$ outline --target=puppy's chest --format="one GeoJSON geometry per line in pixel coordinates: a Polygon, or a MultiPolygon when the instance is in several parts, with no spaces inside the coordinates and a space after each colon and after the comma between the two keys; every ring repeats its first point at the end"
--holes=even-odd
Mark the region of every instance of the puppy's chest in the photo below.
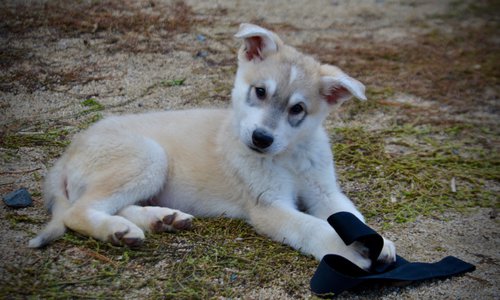
{"type": "Polygon", "coordinates": [[[305,176],[310,177],[317,173],[319,169],[323,169],[325,158],[316,156],[312,153],[304,152],[296,152],[289,155],[264,161],[256,168],[256,172],[252,172],[253,178],[259,177],[259,181],[266,182],[270,185],[276,186],[287,185],[293,186],[297,188],[304,177],[305,176]]]}
{"type": "Polygon", "coordinates": [[[300,149],[290,154],[287,158],[277,162],[292,175],[300,177],[306,173],[322,168],[328,160],[322,153],[313,149],[305,149],[300,149]]]}

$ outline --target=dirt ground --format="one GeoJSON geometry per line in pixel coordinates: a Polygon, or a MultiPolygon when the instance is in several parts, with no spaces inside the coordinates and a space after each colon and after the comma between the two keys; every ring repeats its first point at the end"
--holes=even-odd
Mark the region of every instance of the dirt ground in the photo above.
{"type": "Polygon", "coordinates": [[[367,86],[368,103],[350,102],[331,115],[326,124],[332,138],[340,180],[345,191],[368,217],[368,223],[396,243],[398,254],[412,261],[433,262],[451,254],[477,266],[476,271],[462,276],[399,287],[382,286],[340,295],[338,299],[500,299],[500,238],[497,214],[500,187],[499,72],[499,1],[395,1],[387,0],[235,1],[52,1],[3,1],[0,5],[0,192],[1,196],[25,186],[34,198],[33,206],[16,210],[0,204],[0,297],[6,299],[35,298],[196,298],[289,299],[314,297],[307,286],[318,262],[260,236],[242,222],[219,219],[197,220],[192,232],[150,236],[140,250],[122,249],[72,233],[43,250],[27,249],[27,244],[49,218],[40,195],[44,175],[75,134],[107,115],[199,107],[227,107],[236,66],[235,53],[240,44],[232,38],[240,22],[253,22],[276,31],[285,42],[328,63],[336,64],[367,86]]]}

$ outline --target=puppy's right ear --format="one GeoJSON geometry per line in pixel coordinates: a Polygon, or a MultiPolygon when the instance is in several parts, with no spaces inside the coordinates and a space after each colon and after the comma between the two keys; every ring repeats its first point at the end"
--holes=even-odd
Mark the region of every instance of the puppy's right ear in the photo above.
{"type": "Polygon", "coordinates": [[[258,60],[263,60],[269,55],[278,51],[279,48],[282,47],[283,43],[277,35],[270,31],[266,29],[253,24],[241,23],[239,30],[235,35],[236,38],[244,39],[244,44],[241,51],[243,51],[244,57],[247,61],[258,60]]]}

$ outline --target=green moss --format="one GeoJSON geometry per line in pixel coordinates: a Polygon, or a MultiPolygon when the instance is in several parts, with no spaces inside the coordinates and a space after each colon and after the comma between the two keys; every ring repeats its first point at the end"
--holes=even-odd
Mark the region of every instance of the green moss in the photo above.
{"type": "Polygon", "coordinates": [[[379,100],[385,100],[390,97],[394,96],[395,92],[393,88],[391,87],[384,87],[380,88],[369,87],[366,91],[366,95],[368,99],[379,100]]]}
{"type": "MultiPolygon", "coordinates": [[[[34,190],[36,191],[32,191],[31,194],[32,197],[37,197],[37,198],[42,196],[42,192],[38,190],[34,190]]],[[[37,180],[40,181],[41,181],[41,177],[40,179],[37,180]]]]}
{"type": "Polygon", "coordinates": [[[69,134],[68,130],[62,129],[50,129],[45,132],[26,133],[20,132],[13,134],[8,134],[0,141],[0,145],[6,148],[17,149],[21,147],[64,147],[69,144],[69,140],[67,139],[67,135],[69,134]]]}
{"type": "Polygon", "coordinates": [[[45,220],[38,219],[25,215],[15,212],[8,212],[5,216],[5,217],[13,226],[24,223],[33,224],[40,224],[44,223],[45,220]]]}
{"type": "Polygon", "coordinates": [[[89,117],[82,121],[78,126],[79,129],[85,129],[89,127],[93,124],[102,119],[103,119],[103,116],[100,112],[93,114],[89,117]]]}
{"type": "MultiPolygon", "coordinates": [[[[4,148],[6,149],[2,149],[2,151],[0,151],[0,158],[3,163],[15,161],[22,159],[17,150],[17,148],[13,147],[4,148]]],[[[3,148],[4,147],[5,143],[4,145],[5,140],[1,140],[0,138],[0,146],[1,144],[3,148]]]]}
{"type": "Polygon", "coordinates": [[[184,78],[180,79],[164,80],[160,82],[160,85],[169,87],[174,86],[179,86],[183,85],[186,79],[187,78],[184,78]]]}
{"type": "Polygon", "coordinates": [[[139,98],[149,95],[157,88],[160,87],[170,87],[179,86],[183,85],[186,79],[184,78],[183,78],[181,79],[161,80],[161,81],[153,83],[152,85],[148,86],[140,96],[139,98]]]}
{"type": "Polygon", "coordinates": [[[103,105],[100,103],[94,98],[89,98],[89,99],[82,101],[81,104],[83,107],[87,108],[87,109],[81,112],[81,115],[89,114],[90,113],[104,110],[104,105],[103,105]]]}
{"type": "Polygon", "coordinates": [[[339,128],[334,131],[335,141],[334,148],[341,181],[354,182],[358,187],[348,194],[360,207],[367,217],[383,218],[387,223],[413,221],[418,215],[436,215],[447,209],[461,209],[474,206],[492,207],[496,204],[495,196],[483,188],[488,180],[496,181],[500,180],[500,157],[490,150],[471,146],[464,142],[457,142],[454,136],[464,132],[456,128],[451,128],[446,136],[442,138],[443,130],[429,126],[416,126],[406,125],[378,131],[367,131],[360,128],[339,128]],[[384,140],[388,137],[394,139],[407,140],[404,144],[412,150],[407,153],[393,154],[386,152],[384,140]],[[456,191],[451,190],[451,180],[456,181],[456,191]],[[440,139],[432,137],[440,133],[440,139]]]}

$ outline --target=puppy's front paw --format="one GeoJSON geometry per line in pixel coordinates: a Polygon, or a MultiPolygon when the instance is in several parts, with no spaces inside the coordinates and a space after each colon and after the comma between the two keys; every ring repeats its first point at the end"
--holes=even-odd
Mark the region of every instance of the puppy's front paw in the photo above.
{"type": "Polygon", "coordinates": [[[389,264],[395,261],[396,259],[396,250],[395,246],[393,242],[384,238],[384,243],[383,248],[377,260],[377,261],[389,264]]]}
{"type": "Polygon", "coordinates": [[[348,246],[349,250],[347,253],[343,254],[344,257],[348,259],[359,267],[365,270],[369,270],[371,266],[371,261],[369,257],[369,249],[362,243],[358,242],[354,242],[354,243],[348,246]]]}

